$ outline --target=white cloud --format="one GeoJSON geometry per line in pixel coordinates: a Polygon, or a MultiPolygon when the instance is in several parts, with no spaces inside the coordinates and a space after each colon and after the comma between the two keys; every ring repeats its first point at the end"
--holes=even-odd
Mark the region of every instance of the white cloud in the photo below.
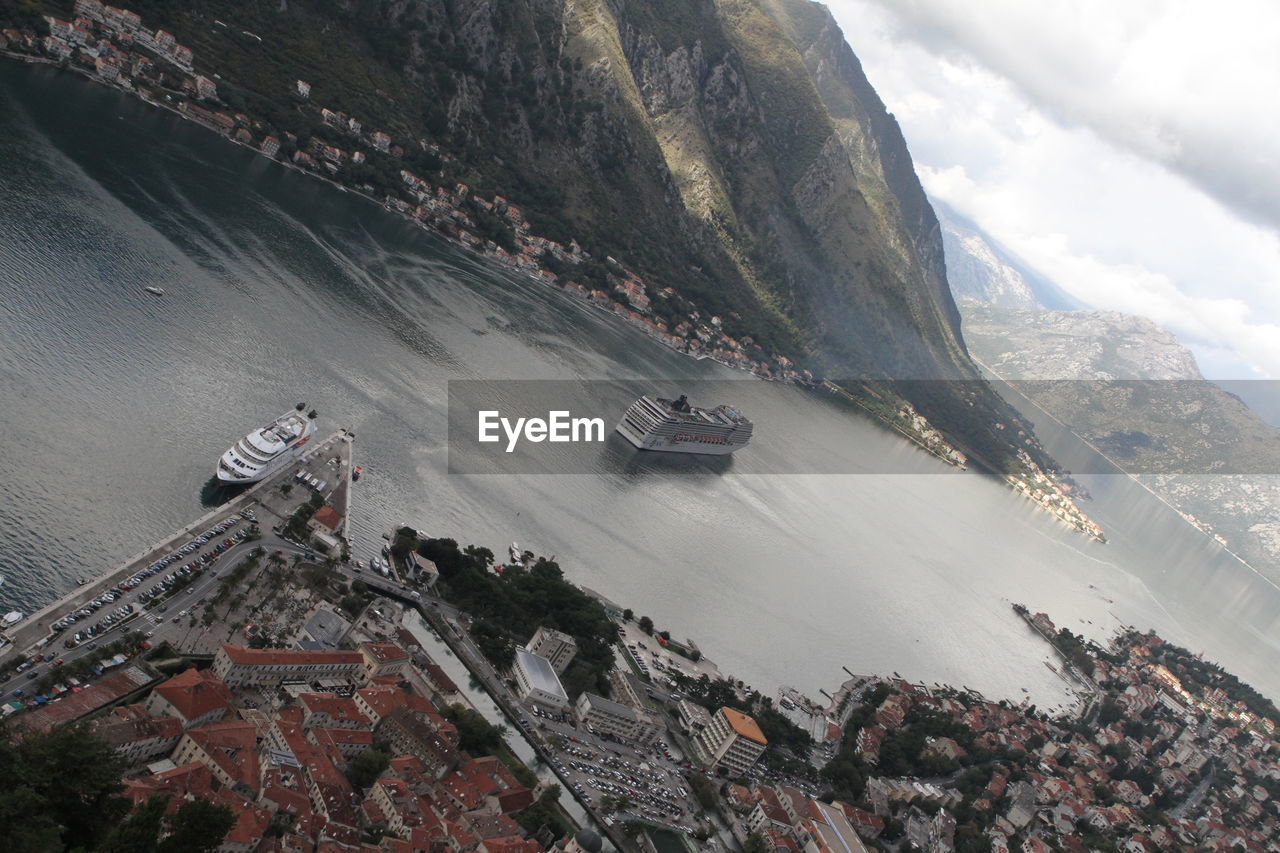
{"type": "Polygon", "coordinates": [[[831,7],[877,90],[901,123],[927,191],[947,202],[1082,301],[1105,308],[1143,314],[1177,333],[1197,353],[1206,372],[1280,377],[1280,246],[1274,225],[1280,222],[1280,171],[1271,141],[1280,137],[1280,112],[1270,107],[1280,89],[1280,67],[1264,49],[1265,31],[1280,32],[1280,6],[1239,2],[1207,8],[1163,0],[1128,3],[986,1],[980,7],[951,0],[914,0],[885,6],[874,0],[836,0],[831,7]]]}

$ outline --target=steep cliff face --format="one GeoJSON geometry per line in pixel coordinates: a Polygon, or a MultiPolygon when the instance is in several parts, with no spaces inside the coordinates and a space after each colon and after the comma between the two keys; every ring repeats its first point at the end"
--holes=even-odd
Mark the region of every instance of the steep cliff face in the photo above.
{"type": "Polygon", "coordinates": [[[473,172],[471,180],[499,187],[555,238],[571,235],[618,257],[730,323],[731,328],[833,375],[903,377],[972,377],[959,336],[958,314],[947,289],[937,222],[916,178],[904,141],[826,8],[803,0],[680,0],[659,4],[638,0],[394,0],[373,16],[370,3],[315,3],[315,10],[341,18],[371,46],[392,43],[383,53],[424,108],[428,132],[473,172]]]}
{"type": "MultiPolygon", "coordinates": [[[[347,113],[389,134],[405,149],[393,158],[372,157],[352,179],[416,204],[399,177],[402,168],[450,190],[462,182],[486,200],[500,193],[524,211],[531,233],[565,245],[575,240],[589,255],[546,262],[559,275],[588,287],[612,292],[623,264],[645,278],[654,319],[693,330],[714,318],[754,358],[777,353],[857,391],[863,379],[975,379],[946,277],[938,222],[916,177],[903,137],[826,8],[806,0],[309,0],[133,0],[147,19],[174,32],[219,72],[219,93],[229,107],[256,114],[300,147],[319,141],[346,147],[351,137],[319,120],[319,106],[347,113]],[[216,25],[226,19],[254,37],[229,35],[216,25]],[[309,102],[295,95],[297,78],[311,82],[309,102]]],[[[1016,416],[982,386],[942,383],[923,391],[896,387],[953,440],[999,468],[1013,456],[1012,444],[990,426],[1016,416]]],[[[491,222],[481,235],[492,239],[505,225],[491,222]]]]}

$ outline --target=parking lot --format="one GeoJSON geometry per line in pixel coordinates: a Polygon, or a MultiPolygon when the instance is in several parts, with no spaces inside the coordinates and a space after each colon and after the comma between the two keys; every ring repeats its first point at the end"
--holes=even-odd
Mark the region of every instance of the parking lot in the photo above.
{"type": "Polygon", "coordinates": [[[665,648],[656,636],[651,636],[640,629],[637,623],[631,622],[618,629],[619,642],[641,674],[651,679],[655,688],[660,688],[665,692],[674,686],[674,676],[679,675],[697,680],[704,674],[714,680],[720,678],[719,669],[705,658],[696,662],[665,648]]]}
{"type": "Polygon", "coordinates": [[[553,766],[565,783],[589,806],[600,809],[605,797],[624,798],[629,805],[615,812],[618,820],[634,819],[691,833],[700,807],[682,776],[691,766],[679,762],[676,752],[661,737],[649,746],[638,747],[606,740],[574,725],[571,721],[532,710],[519,724],[521,728],[547,741],[554,751],[553,766]]]}
{"type": "MultiPolygon", "coordinates": [[[[189,586],[192,580],[210,568],[221,555],[246,539],[249,533],[247,525],[231,533],[244,519],[253,520],[252,510],[246,510],[243,519],[238,515],[230,516],[168,555],[141,570],[83,608],[69,614],[53,624],[52,630],[72,634],[62,642],[65,648],[72,648],[97,636],[134,611],[135,607],[143,605],[189,586]],[[88,620],[99,609],[113,604],[118,600],[126,600],[122,605],[92,625],[81,628],[76,623],[88,620]],[[148,588],[142,589],[148,580],[175,565],[148,588]],[[188,562],[176,566],[186,558],[188,562]],[[79,629],[71,633],[73,626],[79,629]]],[[[164,618],[148,618],[147,623],[158,624],[164,618]]],[[[167,605],[160,605],[159,612],[167,611],[167,605]]]]}
{"type": "MultiPolygon", "coordinates": [[[[154,627],[164,621],[168,603],[160,604],[152,613],[144,610],[146,604],[182,590],[195,591],[197,578],[217,575],[216,570],[210,571],[220,556],[244,541],[255,518],[251,509],[216,523],[167,555],[157,560],[56,619],[50,627],[51,634],[42,648],[37,649],[14,668],[14,673],[25,673],[26,684],[97,648],[99,642],[121,628],[141,631],[149,637],[154,627]],[[158,579],[148,586],[147,582],[157,575],[158,579]]],[[[25,690],[18,686],[9,695],[23,697],[25,690]]],[[[11,674],[0,674],[0,682],[9,681],[11,674]]]]}

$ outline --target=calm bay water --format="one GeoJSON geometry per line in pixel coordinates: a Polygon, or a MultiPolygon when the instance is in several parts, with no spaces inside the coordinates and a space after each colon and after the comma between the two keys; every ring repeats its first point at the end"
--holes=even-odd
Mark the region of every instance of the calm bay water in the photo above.
{"type": "Polygon", "coordinates": [[[200,513],[200,492],[219,453],[257,422],[303,400],[321,411],[323,432],[345,425],[357,432],[357,463],[365,466],[353,518],[357,554],[372,552],[381,532],[400,522],[502,551],[510,541],[557,558],[570,577],[696,641],[725,669],[764,689],[787,683],[812,694],[843,681],[842,668],[969,685],[1000,696],[1059,703],[1064,687],[1043,665],[1047,651],[1009,610],[1020,600],[1078,631],[1101,637],[1122,623],[1152,628],[1221,662],[1274,697],[1280,697],[1280,593],[1124,478],[1083,478],[1097,499],[1086,509],[1108,530],[1110,545],[1090,544],[988,479],[947,469],[878,429],[809,395],[685,358],[537,284],[496,272],[365,201],[269,162],[171,115],[50,69],[0,65],[0,426],[5,436],[0,478],[0,608],[30,609],[200,513]],[[739,380],[733,400],[760,425],[757,445],[722,466],[617,465],[607,453],[593,474],[525,476],[448,474],[445,385],[450,379],[666,380],[661,391],[695,380],[739,380]],[[794,453],[798,470],[884,468],[888,456],[904,474],[769,474],[763,460],[794,453]],[[163,299],[144,293],[146,284],[165,288],[163,299]]]}

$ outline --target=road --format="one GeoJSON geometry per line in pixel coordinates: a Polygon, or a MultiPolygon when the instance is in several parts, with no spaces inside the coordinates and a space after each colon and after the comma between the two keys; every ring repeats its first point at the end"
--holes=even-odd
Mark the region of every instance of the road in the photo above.
{"type": "Polygon", "coordinates": [[[46,606],[23,623],[14,639],[24,638],[27,643],[22,652],[5,648],[7,663],[40,657],[45,658],[25,671],[0,676],[0,697],[8,698],[38,683],[42,677],[59,669],[52,664],[61,659],[64,665],[93,653],[99,645],[113,641],[132,628],[173,644],[182,630],[175,624],[173,608],[190,610],[201,601],[225,573],[237,567],[256,547],[299,555],[304,549],[263,529],[260,541],[235,544],[192,576],[192,580],[175,594],[164,598],[150,611],[145,610],[139,596],[171,572],[213,551],[217,544],[247,526],[241,512],[262,512],[264,527],[285,519],[312,494],[293,478],[299,469],[331,482],[328,496],[347,486],[346,473],[349,468],[351,439],[343,430],[318,443],[315,449],[274,476],[263,481],[134,557],[46,606]],[[138,575],[163,557],[177,552],[204,532],[234,516],[236,524],[147,578],[130,590],[119,590],[119,584],[138,575]],[[127,604],[135,606],[134,614],[73,649],[66,648],[67,639],[127,604]],[[51,625],[109,592],[117,594],[114,602],[105,603],[89,617],[74,623],[62,632],[49,633],[51,625]],[[295,487],[286,492],[279,487],[287,482],[295,487]]]}
{"type": "MultiPolygon", "coordinates": [[[[114,641],[130,630],[136,630],[152,636],[160,625],[167,621],[165,610],[203,599],[205,593],[215,586],[223,574],[237,566],[259,547],[267,547],[267,540],[241,542],[225,550],[202,569],[193,573],[193,580],[175,593],[155,600],[161,603],[148,612],[139,596],[160,582],[167,575],[207,554],[212,554],[217,545],[241,530],[247,530],[251,522],[235,515],[236,523],[221,534],[217,534],[201,547],[167,566],[144,578],[132,590],[117,590],[117,600],[103,604],[90,616],[74,623],[61,632],[53,634],[45,646],[31,651],[45,659],[24,672],[14,674],[10,681],[9,694],[16,695],[17,690],[25,691],[25,685],[37,683],[41,677],[58,669],[54,662],[62,661],[61,666],[92,654],[100,645],[114,641]],[[132,605],[135,609],[131,617],[106,628],[91,639],[71,648],[66,646],[78,631],[83,631],[125,605],[132,605]]],[[[70,605],[62,616],[83,609],[78,605],[70,605]]],[[[170,639],[168,630],[155,639],[170,639]]],[[[138,577],[138,571],[129,577],[138,577]]]]}

